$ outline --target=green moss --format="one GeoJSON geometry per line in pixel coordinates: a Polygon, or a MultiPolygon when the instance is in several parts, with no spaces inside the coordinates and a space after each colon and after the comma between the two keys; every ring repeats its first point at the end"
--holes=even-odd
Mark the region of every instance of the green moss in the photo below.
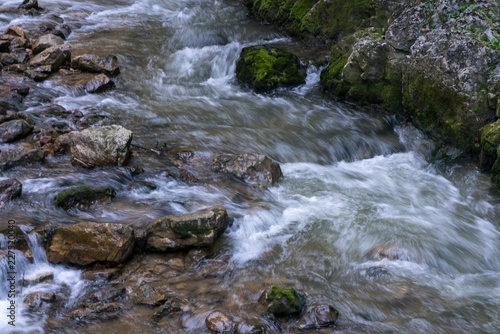
{"type": "Polygon", "coordinates": [[[500,146],[500,119],[494,123],[487,125],[481,129],[480,151],[480,164],[481,170],[485,171],[489,171],[497,161],[497,151],[500,146]]]}
{"type": "Polygon", "coordinates": [[[301,311],[305,305],[305,298],[295,290],[290,288],[288,289],[277,286],[273,286],[267,296],[267,301],[270,302],[267,310],[271,313],[276,314],[290,314],[297,313],[301,311]]]}
{"type": "Polygon", "coordinates": [[[180,235],[181,235],[181,239],[186,239],[195,236],[199,239],[200,239],[205,236],[210,234],[212,232],[210,228],[204,228],[200,227],[196,224],[183,223],[181,224],[177,224],[172,226],[172,230],[176,233],[180,235]]]}
{"type": "Polygon", "coordinates": [[[256,46],[243,49],[240,56],[236,64],[236,77],[243,83],[248,85],[258,92],[265,92],[280,87],[290,87],[299,85],[305,83],[305,70],[301,67],[299,59],[293,54],[274,47],[266,46],[256,46]]]}
{"type": "Polygon", "coordinates": [[[56,206],[61,207],[66,210],[67,210],[73,207],[84,208],[88,207],[98,201],[109,198],[113,198],[115,195],[115,191],[111,188],[93,188],[89,186],[85,185],[68,189],[61,192],[57,194],[54,200],[56,206]]]}
{"type": "Polygon", "coordinates": [[[491,179],[494,184],[499,187],[500,187],[500,148],[499,146],[496,153],[497,157],[490,171],[491,175],[491,179]]]}

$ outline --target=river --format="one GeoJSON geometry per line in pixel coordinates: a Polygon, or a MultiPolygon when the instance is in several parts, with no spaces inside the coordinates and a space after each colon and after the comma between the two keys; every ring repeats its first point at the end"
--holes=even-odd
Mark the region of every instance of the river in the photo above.
{"type": "MultiPolygon", "coordinates": [[[[318,68],[309,65],[306,85],[268,95],[255,94],[235,80],[235,62],[243,47],[265,43],[281,45],[307,56],[312,52],[273,28],[262,24],[247,16],[247,10],[240,1],[96,0],[45,0],[39,4],[50,10],[39,18],[0,13],[0,32],[12,24],[32,28],[54,13],[76,28],[67,40],[76,54],[117,55],[121,69],[115,90],[100,94],[77,95],[49,80],[38,85],[54,102],[72,111],[103,115],[102,124],[119,124],[133,131],[135,145],[153,148],[158,141],[182,150],[192,150],[200,160],[218,153],[262,152],[281,164],[284,179],[269,189],[258,203],[233,201],[234,189],[223,183],[206,183],[190,186],[161,174],[145,172],[141,180],[155,185],[154,190],[127,186],[131,180],[114,169],[87,171],[71,167],[68,156],[49,158],[45,165],[19,168],[1,174],[2,179],[14,177],[23,183],[23,198],[0,209],[0,228],[5,229],[10,218],[20,225],[67,224],[85,220],[140,225],[167,214],[181,214],[217,204],[224,205],[236,221],[219,242],[216,256],[230,256],[235,271],[218,282],[228,297],[221,303],[200,300],[191,318],[165,327],[151,325],[143,315],[150,311],[135,308],[111,322],[91,322],[86,326],[61,327],[48,316],[20,308],[17,333],[161,333],[165,332],[208,333],[203,321],[209,309],[222,309],[238,318],[245,318],[247,299],[258,298],[258,293],[245,291],[251,284],[264,288],[267,282],[283,282],[305,292],[309,303],[327,303],[333,305],[350,325],[338,329],[337,333],[500,333],[500,195],[490,190],[490,179],[465,159],[454,159],[454,151],[442,148],[410,125],[400,124],[387,115],[332,100],[320,91],[318,68]],[[112,186],[119,191],[113,204],[90,211],[64,211],[53,206],[53,197],[62,189],[79,184],[112,186]],[[367,254],[380,246],[391,247],[397,254],[397,259],[373,259],[367,254]]],[[[68,306],[86,286],[79,269],[49,265],[39,253],[33,265],[19,259],[18,272],[34,273],[50,270],[55,282],[44,288],[57,289],[64,285],[71,290],[68,306]]],[[[159,167],[153,156],[145,156],[139,161],[146,170],[159,167]]],[[[35,95],[27,112],[34,112],[44,102],[35,95]]],[[[20,1],[2,0],[0,10],[17,6],[20,1]]],[[[0,307],[5,313],[6,293],[0,293],[0,307]]],[[[0,332],[10,331],[2,314],[0,332]]]]}

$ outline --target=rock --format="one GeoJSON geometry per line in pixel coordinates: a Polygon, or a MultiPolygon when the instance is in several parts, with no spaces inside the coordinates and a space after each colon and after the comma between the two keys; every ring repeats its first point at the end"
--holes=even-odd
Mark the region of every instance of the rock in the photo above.
{"type": "Polygon", "coordinates": [[[47,273],[43,273],[30,277],[23,278],[22,285],[26,287],[27,286],[33,285],[44,282],[51,281],[54,279],[54,274],[50,272],[45,272],[47,273]]]}
{"type": "Polygon", "coordinates": [[[256,154],[243,154],[238,156],[222,155],[215,157],[213,161],[213,167],[214,171],[219,172],[229,173],[237,177],[266,186],[274,185],[282,175],[281,169],[278,163],[273,162],[271,159],[264,155],[256,154]]]}
{"type": "Polygon", "coordinates": [[[339,312],[330,305],[319,305],[314,307],[303,316],[299,322],[298,326],[300,330],[306,330],[315,329],[319,328],[332,326],[337,320],[339,316],[339,312]]]}
{"type": "Polygon", "coordinates": [[[53,34],[65,40],[70,35],[72,30],[71,29],[68,25],[64,24],[59,24],[61,25],[57,25],[51,32],[53,34]]]}
{"type": "Polygon", "coordinates": [[[156,309],[153,316],[153,320],[158,321],[163,317],[172,314],[184,312],[188,310],[188,306],[189,304],[188,300],[184,299],[176,298],[175,297],[168,300],[163,304],[156,309]]]}
{"type": "Polygon", "coordinates": [[[323,89],[339,97],[364,104],[379,104],[387,110],[396,111],[402,110],[402,65],[405,55],[398,52],[387,43],[379,32],[373,29],[367,29],[341,40],[331,51],[331,61],[328,67],[321,72],[321,82],[323,89]]]}
{"type": "Polygon", "coordinates": [[[61,136],[57,137],[54,143],[54,152],[57,153],[65,153],[70,151],[70,138],[69,134],[62,134],[61,136]]]}
{"type": "Polygon", "coordinates": [[[72,316],[74,319],[81,320],[91,319],[108,320],[117,318],[122,309],[118,303],[108,303],[96,302],[98,303],[87,304],[83,307],[73,311],[72,316]]]}
{"type": "Polygon", "coordinates": [[[18,120],[13,120],[0,124],[0,143],[7,143],[15,141],[17,139],[27,135],[33,130],[33,126],[24,120],[20,119],[16,119],[18,120]]]}
{"type": "Polygon", "coordinates": [[[5,203],[9,201],[14,198],[20,197],[22,193],[22,184],[16,179],[12,178],[12,179],[1,180],[0,183],[0,203],[5,203]]]}
{"type": "Polygon", "coordinates": [[[134,247],[134,233],[132,228],[128,226],[120,224],[84,222],[69,226],[59,226],[55,228],[51,239],[46,246],[46,251],[49,262],[54,263],[68,263],[83,266],[99,262],[123,263],[130,255],[134,247]]]}
{"type": "Polygon", "coordinates": [[[277,315],[288,315],[298,313],[305,307],[306,301],[305,297],[292,288],[284,288],[277,286],[273,286],[269,289],[266,289],[260,297],[258,302],[266,306],[267,312],[277,315]]]}
{"type": "Polygon", "coordinates": [[[172,258],[174,259],[170,259],[167,263],[167,265],[173,269],[178,271],[181,272],[185,270],[186,269],[185,266],[184,260],[180,258],[172,258]]]}
{"type": "Polygon", "coordinates": [[[490,171],[491,179],[494,185],[500,188],[500,120],[497,120],[496,122],[489,124],[482,128],[482,131],[480,143],[480,167],[482,171],[490,171]]]}
{"type": "Polygon", "coordinates": [[[57,297],[55,293],[51,292],[34,292],[36,293],[31,293],[25,296],[24,300],[22,301],[31,309],[37,309],[41,307],[44,303],[51,303],[55,301],[56,301],[57,297]]]}
{"type": "Polygon", "coordinates": [[[64,42],[62,38],[53,34],[47,34],[38,38],[33,45],[32,50],[33,54],[35,55],[49,48],[64,44],[64,42]]]}
{"type": "Polygon", "coordinates": [[[172,215],[163,217],[150,223],[147,227],[147,235],[146,250],[162,252],[197,247],[212,245],[224,232],[227,229],[229,221],[227,213],[224,207],[220,206],[213,207],[197,211],[193,213],[182,215],[172,215]]]}
{"type": "Polygon", "coordinates": [[[400,248],[393,246],[381,245],[373,248],[370,251],[367,255],[368,259],[378,261],[385,259],[392,260],[390,261],[397,260],[408,260],[409,258],[407,253],[405,249],[400,248]]]}
{"type": "Polygon", "coordinates": [[[115,191],[111,188],[94,188],[84,185],[86,186],[81,186],[72,188],[59,192],[55,198],[55,205],[62,208],[66,210],[75,207],[79,209],[87,209],[93,205],[97,203],[102,203],[111,201],[115,196],[115,191]]]}
{"type": "Polygon", "coordinates": [[[35,70],[26,70],[24,73],[27,77],[35,81],[36,82],[42,82],[48,79],[49,77],[49,75],[45,73],[35,70]]]}
{"type": "Polygon", "coordinates": [[[101,57],[96,55],[90,54],[84,54],[84,55],[73,57],[71,62],[71,66],[76,69],[86,72],[99,73],[103,73],[109,76],[117,76],[120,72],[119,68],[117,65],[117,57],[110,55],[111,56],[101,57]]]}
{"type": "Polygon", "coordinates": [[[213,332],[218,333],[234,333],[236,328],[235,322],[230,318],[224,314],[220,312],[212,312],[206,317],[205,323],[208,329],[213,332]]]}
{"type": "Polygon", "coordinates": [[[32,67],[38,67],[46,65],[52,65],[52,71],[55,72],[63,65],[71,59],[71,48],[67,45],[58,45],[56,46],[50,47],[44,50],[30,60],[28,64],[32,67]]]}
{"type": "Polygon", "coordinates": [[[89,93],[100,93],[108,90],[113,88],[114,87],[114,83],[109,77],[104,74],[100,74],[95,76],[94,76],[88,81],[84,82],[80,82],[80,83],[85,91],[89,93]]]}
{"type": "Polygon", "coordinates": [[[112,279],[117,277],[121,269],[117,268],[106,268],[106,269],[87,271],[83,272],[82,275],[82,279],[93,281],[102,281],[100,280],[108,281],[112,279]]]}
{"type": "Polygon", "coordinates": [[[267,333],[266,328],[265,326],[260,324],[258,325],[250,325],[243,323],[239,323],[236,330],[236,334],[265,334],[267,333]]]}
{"type": "Polygon", "coordinates": [[[136,176],[144,173],[144,169],[142,167],[136,166],[128,166],[130,167],[125,167],[126,170],[129,171],[132,176],[136,176]]]}
{"type": "Polygon", "coordinates": [[[38,149],[33,149],[21,152],[20,154],[14,158],[10,159],[3,163],[0,169],[4,171],[16,167],[21,166],[25,166],[36,163],[43,163],[45,155],[43,151],[38,149]]]}
{"type": "Polygon", "coordinates": [[[11,41],[9,40],[0,40],[0,52],[7,52],[9,51],[9,47],[11,43],[11,41]]]}
{"type": "Polygon", "coordinates": [[[31,48],[31,44],[29,39],[24,38],[20,37],[16,37],[10,41],[9,50],[11,52],[20,54],[21,53],[25,53],[29,55],[31,52],[28,51],[27,48],[31,48]]]}
{"type": "Polygon", "coordinates": [[[32,9],[38,10],[42,9],[38,6],[38,0],[24,0],[22,4],[17,8],[22,9],[28,10],[32,9]]]}
{"type": "Polygon", "coordinates": [[[22,53],[1,53],[0,56],[0,62],[4,65],[20,64],[25,62],[28,58],[28,54],[24,52],[20,52],[22,53]]]}
{"type": "Polygon", "coordinates": [[[21,27],[13,25],[9,26],[5,33],[5,35],[9,35],[17,37],[26,38],[23,30],[21,27]]]}
{"type": "Polygon", "coordinates": [[[150,284],[147,279],[144,280],[147,282],[141,283],[133,281],[131,285],[127,286],[127,294],[131,296],[133,301],[135,304],[153,306],[159,306],[166,302],[169,299],[165,293],[165,290],[163,286],[155,284],[150,284]]]}
{"type": "Polygon", "coordinates": [[[9,72],[18,73],[22,73],[26,71],[27,70],[27,66],[24,64],[13,64],[4,67],[4,71],[9,72]]]}
{"type": "Polygon", "coordinates": [[[118,125],[111,125],[109,126],[102,126],[86,129],[80,132],[71,132],[70,137],[70,141],[72,157],[72,163],[89,168],[97,166],[123,166],[129,155],[129,149],[132,138],[132,132],[118,125]]]}
{"type": "Polygon", "coordinates": [[[301,66],[298,57],[291,53],[274,47],[266,46],[252,46],[243,49],[239,58],[236,63],[236,76],[240,82],[249,86],[257,92],[268,92],[279,87],[294,87],[305,83],[306,72],[301,66]]]}

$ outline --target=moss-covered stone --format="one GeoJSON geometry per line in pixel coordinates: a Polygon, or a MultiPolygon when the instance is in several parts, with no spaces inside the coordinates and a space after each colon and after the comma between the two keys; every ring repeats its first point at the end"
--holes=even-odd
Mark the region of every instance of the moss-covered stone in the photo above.
{"type": "Polygon", "coordinates": [[[277,315],[283,315],[299,313],[305,307],[306,301],[305,297],[294,289],[290,288],[285,288],[277,286],[272,286],[271,289],[266,290],[261,297],[259,301],[267,306],[267,312],[277,315]]]}
{"type": "MultiPolygon", "coordinates": [[[[213,231],[209,228],[205,228],[201,227],[196,224],[175,224],[177,225],[172,225],[172,230],[176,233],[180,235],[181,239],[186,239],[195,236],[199,239],[204,238],[202,237],[208,235],[213,231]]],[[[215,219],[217,219],[217,215],[216,214],[215,219]]]]}
{"type": "Polygon", "coordinates": [[[500,120],[497,120],[495,123],[489,124],[482,128],[481,133],[480,150],[481,148],[480,159],[480,166],[482,171],[489,171],[497,161],[497,151],[500,146],[500,120]]]}
{"type": "Polygon", "coordinates": [[[251,46],[243,49],[239,58],[236,63],[236,77],[243,83],[249,86],[258,92],[263,92],[270,91],[279,87],[292,87],[305,83],[305,78],[306,74],[300,63],[298,57],[293,54],[271,46],[251,46]]]}
{"type": "Polygon", "coordinates": [[[75,187],[62,191],[56,195],[54,202],[56,206],[60,207],[67,210],[73,207],[76,207],[80,209],[84,209],[89,207],[97,202],[103,202],[101,201],[111,200],[115,195],[115,191],[111,188],[93,188],[89,186],[85,185],[83,186],[75,187]]]}

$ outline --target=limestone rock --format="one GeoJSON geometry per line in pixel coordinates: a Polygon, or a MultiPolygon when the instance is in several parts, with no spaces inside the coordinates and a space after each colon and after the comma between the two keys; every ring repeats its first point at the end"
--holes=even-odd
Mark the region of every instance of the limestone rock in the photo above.
{"type": "Polygon", "coordinates": [[[86,72],[103,73],[109,76],[113,76],[118,75],[120,71],[117,65],[117,57],[110,55],[111,56],[101,57],[96,55],[90,54],[86,54],[74,57],[71,62],[71,66],[76,69],[86,72]]]}
{"type": "Polygon", "coordinates": [[[210,331],[217,333],[234,333],[236,326],[235,322],[230,318],[224,314],[220,312],[211,312],[207,317],[205,321],[206,325],[210,331]]]}
{"type": "Polygon", "coordinates": [[[46,251],[49,262],[54,263],[68,263],[83,266],[99,262],[123,263],[131,254],[134,247],[134,233],[132,228],[128,226],[120,224],[85,222],[69,226],[57,226],[53,232],[52,237],[48,242],[46,246],[46,251]]]}
{"type": "Polygon", "coordinates": [[[72,163],[89,168],[97,166],[123,166],[129,155],[129,149],[132,138],[132,132],[118,125],[110,125],[91,128],[86,129],[80,132],[70,132],[70,141],[72,157],[72,163]]]}
{"type": "Polygon", "coordinates": [[[213,167],[214,171],[219,172],[228,173],[240,178],[266,186],[274,185],[282,176],[282,172],[278,163],[272,161],[271,159],[264,155],[247,153],[238,156],[222,155],[215,157],[213,161],[213,167]]]}
{"type": "Polygon", "coordinates": [[[164,252],[195,247],[207,246],[213,244],[217,238],[221,236],[228,227],[229,221],[227,213],[224,207],[220,206],[213,207],[197,211],[189,214],[181,215],[172,215],[161,218],[150,223],[147,227],[147,235],[146,248],[147,250],[164,252]]]}

